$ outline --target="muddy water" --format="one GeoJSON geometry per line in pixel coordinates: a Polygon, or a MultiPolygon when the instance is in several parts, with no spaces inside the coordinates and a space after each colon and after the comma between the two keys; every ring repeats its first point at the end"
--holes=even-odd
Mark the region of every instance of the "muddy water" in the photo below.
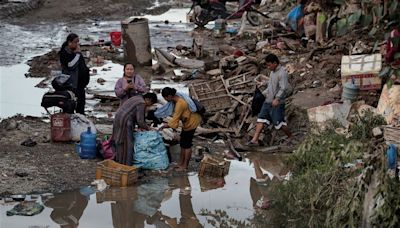
{"type": "MultiPolygon", "coordinates": [[[[6,217],[6,211],[12,208],[14,204],[0,206],[0,227],[28,227],[36,225],[42,227],[77,227],[122,227],[197,227],[202,226],[206,227],[219,226],[219,220],[228,221],[229,225],[233,226],[240,221],[248,226],[255,225],[252,219],[256,210],[255,206],[261,198],[268,199],[268,189],[271,182],[257,182],[256,170],[260,170],[265,176],[274,174],[283,173],[283,166],[279,157],[272,155],[254,155],[243,162],[232,161],[229,173],[225,178],[209,178],[199,177],[197,173],[161,178],[155,178],[130,188],[112,188],[100,193],[91,193],[86,187],[76,191],[57,194],[52,197],[42,197],[37,199],[47,207],[41,214],[31,217],[16,216],[6,217]],[[253,163],[254,159],[261,162],[253,163]]],[[[263,221],[262,225],[268,224],[268,221],[263,221]]]]}
{"type": "MultiPolygon", "coordinates": [[[[2,37],[0,44],[0,119],[9,117],[19,113],[24,115],[41,116],[44,111],[40,106],[41,97],[48,90],[33,88],[41,80],[33,79],[23,79],[29,68],[24,62],[35,56],[44,54],[54,48],[60,47],[64,39],[70,32],[74,32],[80,35],[82,44],[88,44],[94,41],[101,40],[109,40],[109,32],[121,30],[119,21],[88,21],[87,23],[77,24],[60,23],[58,24],[34,24],[27,26],[20,26],[8,24],[0,25],[0,33],[2,37]],[[24,91],[24,96],[21,97],[21,91],[24,91]]],[[[186,13],[190,9],[172,9],[162,15],[156,16],[147,16],[150,20],[150,35],[152,47],[156,47],[164,49],[170,47],[174,47],[179,44],[190,46],[192,39],[189,33],[194,27],[186,23],[186,13]],[[167,24],[163,23],[166,19],[170,22],[167,24]]],[[[112,83],[114,80],[105,83],[106,86],[96,85],[97,78],[93,77],[91,85],[95,90],[106,88],[106,92],[114,89],[107,83],[112,83]]],[[[115,65],[112,72],[119,72],[109,77],[120,77],[122,71],[117,70],[122,67],[115,65]]],[[[89,111],[96,102],[89,101],[89,111]]]]}

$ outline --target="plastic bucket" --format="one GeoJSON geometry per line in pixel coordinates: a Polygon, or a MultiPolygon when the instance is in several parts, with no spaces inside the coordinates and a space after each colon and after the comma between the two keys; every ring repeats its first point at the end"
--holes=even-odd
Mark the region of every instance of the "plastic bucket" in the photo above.
{"type": "Polygon", "coordinates": [[[110,36],[112,44],[115,46],[120,46],[121,44],[121,36],[122,36],[121,32],[115,31],[114,32],[110,32],[110,36]]]}

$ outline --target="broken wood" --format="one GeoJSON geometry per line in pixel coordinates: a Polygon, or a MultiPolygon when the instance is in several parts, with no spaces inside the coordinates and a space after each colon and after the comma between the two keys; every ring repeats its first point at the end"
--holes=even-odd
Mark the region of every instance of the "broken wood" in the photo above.
{"type": "Polygon", "coordinates": [[[195,134],[198,135],[204,134],[221,133],[235,133],[235,130],[231,128],[215,128],[211,129],[200,127],[199,126],[196,130],[195,134]]]}
{"type": "Polygon", "coordinates": [[[227,136],[227,141],[229,146],[232,151],[236,156],[239,160],[240,161],[242,161],[242,157],[238,151],[237,151],[233,145],[232,140],[229,134],[225,134],[226,138],[227,136]]]}

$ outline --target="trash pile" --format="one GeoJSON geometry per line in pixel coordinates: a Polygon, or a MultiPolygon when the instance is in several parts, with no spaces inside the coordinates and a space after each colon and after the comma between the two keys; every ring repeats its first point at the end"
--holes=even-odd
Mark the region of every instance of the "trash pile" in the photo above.
{"type": "MultiPolygon", "coordinates": [[[[391,46],[389,54],[398,47],[398,42],[385,41],[378,24],[387,19],[393,23],[382,28],[388,29],[395,25],[397,1],[386,3],[395,8],[384,7],[379,3],[362,3],[356,0],[349,3],[340,2],[328,3],[324,1],[311,1],[304,5],[296,5],[288,15],[283,13],[291,10],[283,5],[275,5],[267,8],[263,4],[257,9],[269,17],[269,19],[259,15],[260,26],[250,27],[243,18],[238,37],[229,32],[235,24],[230,22],[225,26],[215,25],[215,29],[219,29],[218,36],[208,30],[194,30],[192,47],[177,46],[169,52],[155,48],[155,55],[158,62],[153,68],[153,73],[160,74],[173,70],[175,80],[192,80],[189,84],[190,95],[201,102],[206,108],[208,117],[207,124],[198,130],[198,134],[217,133],[227,133],[236,137],[251,136],[255,122],[251,106],[257,82],[266,82],[268,73],[262,61],[264,56],[270,52],[277,55],[289,74],[290,83],[293,87],[293,103],[301,108],[316,108],[308,111],[327,115],[336,116],[336,111],[324,112],[334,106],[342,106],[343,101],[364,101],[365,105],[377,107],[380,90],[386,79],[382,72],[390,78],[396,78],[397,71],[386,72],[388,62],[385,54],[387,45],[391,46]],[[294,29],[290,20],[295,10],[299,11],[294,17],[304,22],[301,29],[294,29]],[[370,11],[374,4],[378,4],[383,14],[370,11]],[[299,105],[303,93],[307,93],[316,99],[305,99],[299,105]],[[323,110],[316,110],[319,105],[323,110]],[[214,44],[213,51],[209,46],[214,44]],[[326,103],[333,106],[325,107],[326,103]]],[[[314,118],[310,117],[310,121],[320,121],[321,114],[314,118]]],[[[396,28],[391,36],[398,36],[396,28]]],[[[276,143],[271,140],[268,146],[272,146],[276,143]]],[[[351,103],[345,107],[350,110],[351,103]]],[[[291,112],[289,103],[287,112],[291,112]]]]}

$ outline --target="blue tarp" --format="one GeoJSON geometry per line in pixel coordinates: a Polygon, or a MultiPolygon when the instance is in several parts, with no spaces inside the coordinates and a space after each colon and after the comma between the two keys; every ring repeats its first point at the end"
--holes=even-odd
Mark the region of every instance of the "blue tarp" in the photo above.
{"type": "Polygon", "coordinates": [[[144,131],[142,132],[134,132],[134,151],[133,160],[134,160],[133,164],[138,167],[145,168],[143,169],[162,170],[168,168],[169,162],[166,148],[161,135],[158,131],[144,131]]]}
{"type": "Polygon", "coordinates": [[[304,5],[300,4],[295,7],[288,13],[287,18],[290,27],[294,32],[298,31],[298,21],[304,16],[303,11],[303,6],[304,5]]]}

